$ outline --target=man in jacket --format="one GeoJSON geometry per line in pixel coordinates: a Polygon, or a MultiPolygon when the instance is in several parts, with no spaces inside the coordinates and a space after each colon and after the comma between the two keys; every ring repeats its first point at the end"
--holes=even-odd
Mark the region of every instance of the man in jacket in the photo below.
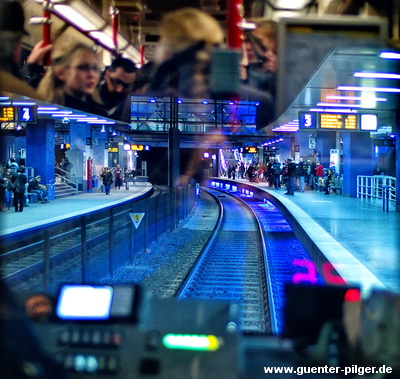
{"type": "Polygon", "coordinates": [[[39,183],[41,183],[41,176],[39,176],[39,175],[34,178],[33,178],[29,181],[28,190],[29,193],[36,193],[38,196],[39,203],[44,204],[50,202],[47,200],[48,194],[47,187],[39,183]]]}
{"type": "Polygon", "coordinates": [[[13,176],[11,182],[12,180],[14,195],[14,202],[15,212],[22,212],[24,207],[24,203],[25,185],[27,182],[27,177],[25,173],[25,167],[21,166],[13,176]]]}
{"type": "Polygon", "coordinates": [[[288,158],[287,160],[288,164],[288,184],[287,188],[288,188],[287,192],[284,194],[289,195],[294,195],[295,188],[296,184],[296,164],[294,163],[292,158],[288,158]]]}

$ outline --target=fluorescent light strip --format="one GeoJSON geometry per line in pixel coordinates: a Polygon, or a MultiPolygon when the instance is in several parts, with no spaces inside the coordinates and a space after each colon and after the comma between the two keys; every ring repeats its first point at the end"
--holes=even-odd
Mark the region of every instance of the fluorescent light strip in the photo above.
{"type": "Polygon", "coordinates": [[[32,106],[37,104],[34,102],[12,102],[12,105],[21,106],[32,106]]]}
{"type": "Polygon", "coordinates": [[[398,80],[400,79],[400,75],[399,74],[387,73],[372,73],[360,72],[356,72],[352,75],[355,77],[362,78],[366,78],[385,79],[394,79],[398,80]]]}
{"type": "Polygon", "coordinates": [[[88,121],[89,124],[115,124],[115,122],[109,121],[98,121],[92,120],[94,121],[88,121]]]}
{"type": "MultiPolygon", "coordinates": [[[[326,99],[329,100],[350,100],[359,101],[363,100],[363,98],[359,96],[326,96],[326,99]]],[[[374,97],[376,98],[367,99],[369,100],[385,102],[388,100],[385,98],[384,98],[374,97]]]]}
{"type": "Polygon", "coordinates": [[[310,108],[309,111],[312,112],[318,112],[335,113],[358,113],[358,111],[357,110],[346,108],[348,109],[339,109],[331,108],[333,109],[315,108],[310,108]]]}
{"type": "Polygon", "coordinates": [[[381,58],[388,59],[400,59],[400,53],[386,52],[382,52],[380,55],[381,58]]]}
{"type": "Polygon", "coordinates": [[[331,107],[341,107],[345,106],[357,108],[363,108],[363,106],[359,104],[349,104],[333,103],[329,103],[321,102],[316,104],[318,105],[316,106],[331,107]]]}
{"type": "Polygon", "coordinates": [[[400,89],[391,87],[372,87],[352,86],[339,86],[338,85],[337,90],[350,91],[379,92],[399,93],[400,93],[400,89]]]}
{"type": "Polygon", "coordinates": [[[70,119],[80,119],[84,117],[82,115],[78,115],[68,114],[69,115],[61,114],[52,114],[52,115],[54,118],[61,117],[59,118],[64,117],[68,117],[70,119]]]}
{"type": "Polygon", "coordinates": [[[39,106],[37,109],[38,112],[43,111],[56,111],[60,108],[54,107],[43,107],[39,106]]]}
{"type": "Polygon", "coordinates": [[[43,111],[39,111],[36,113],[40,114],[44,114],[61,115],[65,115],[65,116],[69,115],[73,113],[72,111],[55,111],[49,110],[45,110],[43,111]]]}
{"type": "Polygon", "coordinates": [[[88,19],[88,14],[84,14],[75,9],[69,5],[61,4],[54,4],[54,9],[60,17],[67,19],[71,24],[75,25],[78,29],[86,31],[97,30],[101,29],[106,24],[104,20],[101,26],[97,18],[97,25],[91,20],[88,19]]]}

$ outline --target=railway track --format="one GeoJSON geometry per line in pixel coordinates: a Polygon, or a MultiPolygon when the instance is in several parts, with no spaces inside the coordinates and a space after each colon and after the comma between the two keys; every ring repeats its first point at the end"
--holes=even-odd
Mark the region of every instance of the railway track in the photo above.
{"type": "Polygon", "coordinates": [[[269,295],[267,285],[267,278],[265,264],[265,246],[261,229],[257,219],[251,209],[241,200],[215,190],[208,190],[217,200],[220,207],[220,218],[212,236],[195,265],[177,294],[178,299],[193,298],[227,300],[238,304],[240,317],[239,328],[244,333],[271,333],[272,329],[270,313],[269,295]]]}
{"type": "MultiPolygon", "coordinates": [[[[7,281],[13,289],[18,290],[41,291],[45,280],[45,271],[51,267],[51,274],[58,284],[61,277],[63,282],[82,282],[82,231],[80,226],[75,226],[64,232],[49,232],[47,239],[43,233],[38,236],[34,242],[27,246],[16,241],[10,244],[6,251],[1,254],[1,278],[7,281]],[[46,259],[51,266],[46,268],[46,259]]],[[[89,217],[86,226],[86,242],[87,254],[90,260],[90,276],[98,278],[104,275],[108,270],[110,260],[107,256],[110,226],[108,217],[93,220],[89,217]]],[[[125,249],[124,238],[131,228],[132,221],[121,212],[114,214],[114,227],[116,231],[113,235],[115,243],[113,250],[118,251],[125,249]]],[[[154,186],[153,197],[160,195],[164,192],[162,187],[154,186]]],[[[57,284],[54,288],[49,289],[56,291],[57,284]]]]}

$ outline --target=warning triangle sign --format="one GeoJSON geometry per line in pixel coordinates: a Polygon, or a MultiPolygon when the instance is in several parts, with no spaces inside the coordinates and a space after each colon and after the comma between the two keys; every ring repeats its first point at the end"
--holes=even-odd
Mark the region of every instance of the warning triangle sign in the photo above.
{"type": "Polygon", "coordinates": [[[146,213],[129,213],[129,214],[136,229],[138,228],[145,214],[146,213]]]}

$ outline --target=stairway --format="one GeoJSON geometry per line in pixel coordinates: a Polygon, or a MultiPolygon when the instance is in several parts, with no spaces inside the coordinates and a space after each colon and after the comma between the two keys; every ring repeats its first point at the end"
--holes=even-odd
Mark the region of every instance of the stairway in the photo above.
{"type": "Polygon", "coordinates": [[[75,188],[63,182],[58,182],[58,180],[55,184],[55,198],[57,199],[75,195],[79,194],[78,193],[75,188]]]}

